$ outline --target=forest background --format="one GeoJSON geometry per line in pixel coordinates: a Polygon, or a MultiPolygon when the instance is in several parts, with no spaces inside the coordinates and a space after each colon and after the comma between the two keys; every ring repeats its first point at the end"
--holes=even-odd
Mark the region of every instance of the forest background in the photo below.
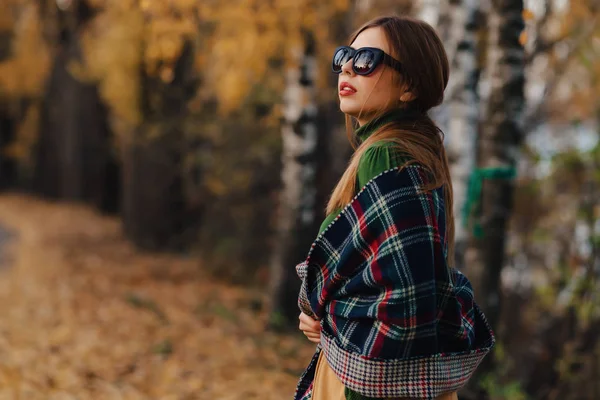
{"type": "Polygon", "coordinates": [[[330,66],[331,53],[361,24],[374,16],[391,13],[414,15],[431,23],[443,39],[452,68],[444,104],[430,113],[445,133],[455,189],[457,228],[457,265],[473,281],[477,299],[498,335],[498,345],[460,397],[466,399],[600,399],[600,56],[600,2],[594,0],[191,0],[0,0],[0,391],[0,399],[291,399],[297,379],[315,349],[297,330],[296,295],[300,284],[293,267],[305,256],[323,218],[325,202],[351,155],[330,66]]]}

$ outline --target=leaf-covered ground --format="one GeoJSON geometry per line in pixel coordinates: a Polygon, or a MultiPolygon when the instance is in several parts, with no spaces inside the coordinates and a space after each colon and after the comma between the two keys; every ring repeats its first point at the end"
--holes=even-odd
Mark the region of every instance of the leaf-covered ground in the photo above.
{"type": "Polygon", "coordinates": [[[9,245],[2,246],[3,257],[0,261],[0,400],[75,399],[217,399],[291,399],[299,375],[311,357],[314,347],[300,336],[278,336],[264,330],[264,313],[259,306],[264,296],[253,291],[216,282],[205,275],[197,260],[136,251],[124,238],[117,219],[101,216],[86,207],[51,203],[20,196],[0,196],[0,225],[15,234],[9,245]]]}

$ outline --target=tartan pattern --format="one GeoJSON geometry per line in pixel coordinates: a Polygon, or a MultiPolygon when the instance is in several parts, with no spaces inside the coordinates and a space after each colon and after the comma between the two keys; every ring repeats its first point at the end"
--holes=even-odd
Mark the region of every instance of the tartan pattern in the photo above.
{"type": "Polygon", "coordinates": [[[346,387],[368,397],[406,397],[432,399],[443,393],[456,390],[465,384],[494,343],[494,336],[483,314],[474,302],[472,289],[467,278],[458,271],[449,269],[446,262],[445,214],[442,188],[426,192],[419,190],[426,183],[427,175],[421,167],[413,165],[402,168],[397,167],[384,172],[370,181],[315,240],[305,261],[297,265],[296,270],[302,282],[298,303],[303,312],[321,320],[322,332],[320,345],[311,363],[301,378],[296,391],[295,400],[307,400],[311,398],[316,360],[320,351],[324,351],[329,364],[346,387]]]}

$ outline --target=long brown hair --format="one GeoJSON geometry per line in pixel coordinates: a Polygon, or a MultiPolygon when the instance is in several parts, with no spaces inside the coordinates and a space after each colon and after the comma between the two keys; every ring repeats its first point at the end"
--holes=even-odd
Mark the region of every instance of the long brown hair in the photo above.
{"type": "Polygon", "coordinates": [[[421,189],[426,191],[443,186],[445,205],[447,252],[448,265],[454,265],[454,231],[453,194],[449,166],[443,142],[444,134],[426,113],[432,108],[442,103],[449,75],[449,64],[442,42],[432,27],[424,22],[407,16],[384,16],[368,22],[351,35],[349,42],[350,46],[360,33],[369,28],[378,27],[384,31],[394,57],[402,62],[402,73],[398,74],[402,84],[417,97],[404,105],[398,100],[398,107],[409,107],[415,111],[415,118],[402,119],[388,123],[378,129],[359,145],[356,140],[351,116],[346,116],[347,135],[355,151],[346,170],[333,192],[327,206],[328,215],[349,203],[356,194],[356,179],[360,158],[369,147],[376,142],[385,141],[394,143],[394,147],[410,160],[407,164],[417,164],[424,168],[430,178],[429,182],[421,189]]]}

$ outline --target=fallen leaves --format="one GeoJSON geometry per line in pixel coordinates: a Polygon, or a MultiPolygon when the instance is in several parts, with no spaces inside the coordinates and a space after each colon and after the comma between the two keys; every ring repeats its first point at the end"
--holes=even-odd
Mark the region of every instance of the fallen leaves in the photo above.
{"type": "Polygon", "coordinates": [[[0,271],[0,399],[95,399],[220,399],[280,399],[291,398],[299,376],[311,357],[314,347],[301,336],[278,336],[263,329],[266,316],[261,306],[264,296],[248,289],[217,283],[204,273],[196,260],[164,255],[139,253],[121,236],[118,220],[101,216],[82,206],[53,204],[18,196],[1,196],[0,201],[0,223],[17,234],[10,247],[12,266],[0,271]]]}

